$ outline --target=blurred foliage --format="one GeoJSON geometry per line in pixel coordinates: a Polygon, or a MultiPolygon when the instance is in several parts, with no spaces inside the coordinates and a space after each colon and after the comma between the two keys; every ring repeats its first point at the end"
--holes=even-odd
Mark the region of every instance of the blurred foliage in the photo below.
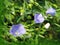
{"type": "Polygon", "coordinates": [[[29,45],[40,45],[38,44],[43,45],[53,45],[51,44],[55,45],[59,45],[59,42],[58,42],[60,39],[60,16],[59,18],[60,14],[60,0],[0,0],[0,35],[1,39],[0,37],[1,42],[0,40],[1,45],[19,45],[19,44],[23,45],[23,44],[27,45],[31,44],[29,45]],[[45,21],[41,24],[35,24],[34,21],[34,14],[37,13],[42,13],[44,17],[45,17],[46,15],[45,11],[46,13],[46,10],[50,7],[52,7],[56,9],[56,15],[54,17],[50,16],[47,16],[48,17],[47,19],[45,18],[45,21]],[[27,33],[24,35],[20,37],[15,37],[11,35],[10,35],[9,31],[10,27],[14,24],[19,24],[19,23],[23,24],[26,29],[27,33]],[[44,26],[46,23],[50,23],[51,25],[49,29],[45,29],[44,26]],[[50,40],[51,38],[52,40],[53,41],[50,40]],[[43,42],[45,43],[42,43],[43,42]],[[3,43],[5,44],[2,44],[3,43]]]}

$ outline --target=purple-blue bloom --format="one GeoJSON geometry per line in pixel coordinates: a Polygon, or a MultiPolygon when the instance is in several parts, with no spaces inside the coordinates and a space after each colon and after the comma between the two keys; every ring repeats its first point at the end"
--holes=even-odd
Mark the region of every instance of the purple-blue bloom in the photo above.
{"type": "Polygon", "coordinates": [[[36,14],[35,13],[34,18],[35,23],[43,23],[44,21],[44,16],[43,18],[42,14],[36,14]]]}
{"type": "Polygon", "coordinates": [[[14,35],[15,36],[20,36],[26,33],[26,31],[23,25],[22,24],[18,24],[16,25],[12,25],[11,29],[10,30],[10,34],[14,35]]]}
{"type": "Polygon", "coordinates": [[[50,7],[46,12],[46,14],[51,14],[53,17],[55,15],[56,11],[54,8],[50,7]]]}

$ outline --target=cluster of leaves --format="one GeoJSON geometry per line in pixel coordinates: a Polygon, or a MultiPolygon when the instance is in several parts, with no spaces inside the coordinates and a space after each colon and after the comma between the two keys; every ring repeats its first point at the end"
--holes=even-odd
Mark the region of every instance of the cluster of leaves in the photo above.
{"type": "Polygon", "coordinates": [[[60,16],[59,18],[60,12],[59,14],[60,9],[58,8],[60,8],[58,3],[57,2],[59,1],[55,0],[54,1],[52,0],[47,1],[49,0],[1,0],[0,3],[1,3],[0,8],[1,9],[0,12],[1,18],[0,16],[1,23],[2,25],[0,27],[1,33],[0,33],[2,37],[9,41],[12,41],[10,40],[15,41],[18,39],[19,40],[24,40],[25,42],[25,38],[30,38],[31,39],[32,37],[32,40],[36,38],[37,41],[38,37],[40,38],[40,37],[44,38],[45,37],[50,39],[55,38],[55,39],[60,37],[59,33],[60,31],[60,16]],[[10,35],[9,33],[10,27],[14,24],[19,24],[19,23],[23,24],[25,26],[27,33],[27,34],[23,36],[25,37],[18,37],[16,38],[10,35]],[[37,13],[42,13],[44,17],[45,16],[47,15],[45,14],[47,9],[50,7],[54,7],[56,10],[56,15],[54,17],[50,16],[49,15],[47,19],[45,19],[44,23],[40,24],[35,24],[34,21],[34,14],[37,13]],[[50,23],[51,25],[49,29],[46,29],[42,27],[47,23],[50,23]],[[23,39],[20,39],[21,38],[23,39]]]}

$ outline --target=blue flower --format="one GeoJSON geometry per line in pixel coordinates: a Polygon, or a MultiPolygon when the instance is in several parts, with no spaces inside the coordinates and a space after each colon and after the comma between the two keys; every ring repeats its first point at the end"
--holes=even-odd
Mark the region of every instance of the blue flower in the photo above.
{"type": "Polygon", "coordinates": [[[46,14],[51,14],[53,17],[55,15],[56,11],[54,8],[50,7],[46,12],[46,14]]]}
{"type": "Polygon", "coordinates": [[[26,31],[23,25],[22,24],[18,24],[16,25],[12,25],[11,29],[10,30],[10,34],[14,35],[15,36],[20,36],[26,33],[26,31]]]}
{"type": "Polygon", "coordinates": [[[36,14],[35,13],[34,18],[35,23],[43,23],[44,21],[44,16],[43,18],[42,14],[36,14]]]}

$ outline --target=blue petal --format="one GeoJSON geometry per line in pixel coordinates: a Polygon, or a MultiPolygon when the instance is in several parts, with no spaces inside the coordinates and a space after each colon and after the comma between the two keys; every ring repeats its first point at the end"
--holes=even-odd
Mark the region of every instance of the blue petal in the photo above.
{"type": "Polygon", "coordinates": [[[46,14],[51,14],[53,17],[55,15],[56,11],[54,8],[50,7],[46,12],[46,14]]]}
{"type": "Polygon", "coordinates": [[[44,21],[44,16],[43,18],[42,14],[36,14],[35,13],[34,18],[35,23],[43,23],[44,21]]]}
{"type": "Polygon", "coordinates": [[[14,35],[15,36],[19,36],[23,34],[25,34],[26,31],[23,25],[21,24],[16,24],[18,25],[13,25],[10,30],[10,34],[14,35]]]}

